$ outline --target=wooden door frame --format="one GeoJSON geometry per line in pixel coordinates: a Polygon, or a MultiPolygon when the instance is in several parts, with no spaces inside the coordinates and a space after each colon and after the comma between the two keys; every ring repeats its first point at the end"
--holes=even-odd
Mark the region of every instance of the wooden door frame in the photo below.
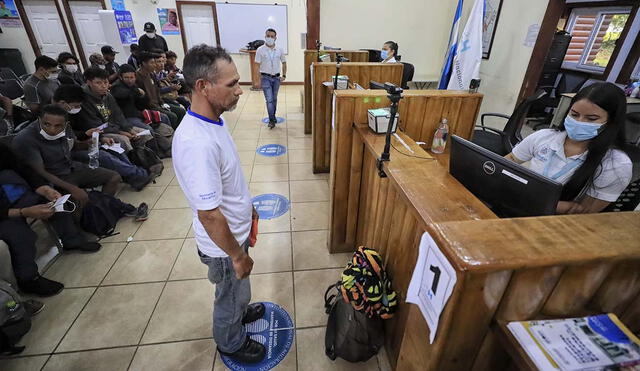
{"type": "MultiPolygon", "coordinates": [[[[14,0],[15,5],[18,11],[23,23],[29,39],[31,45],[36,57],[42,55],[38,42],[28,17],[22,0],[14,0]]],[[[69,52],[75,54],[74,45],[71,40],[70,33],[58,1],[54,0],[49,0],[54,3],[61,23],[66,37],[69,48],[69,52]]]]}
{"type": "Polygon", "coordinates": [[[216,43],[217,46],[220,46],[220,39],[218,23],[217,14],[216,3],[213,1],[198,1],[184,0],[186,1],[176,0],[176,7],[178,14],[180,24],[182,29],[181,33],[181,37],[183,48],[184,53],[186,56],[188,49],[185,31],[186,33],[185,25],[183,20],[182,11],[182,5],[207,5],[211,6],[214,23],[214,27],[216,43]]]}
{"type": "Polygon", "coordinates": [[[107,10],[105,0],[61,0],[63,4],[64,10],[70,25],[73,37],[76,43],[78,54],[77,56],[80,60],[84,68],[87,69],[88,67],[83,47],[71,9],[70,4],[71,1],[84,1],[97,2],[101,4],[103,10],[107,10]]]}
{"type": "Polygon", "coordinates": [[[320,40],[320,0],[306,0],[307,6],[307,15],[306,13],[307,23],[306,48],[310,50],[316,50],[316,40],[320,40]]]}

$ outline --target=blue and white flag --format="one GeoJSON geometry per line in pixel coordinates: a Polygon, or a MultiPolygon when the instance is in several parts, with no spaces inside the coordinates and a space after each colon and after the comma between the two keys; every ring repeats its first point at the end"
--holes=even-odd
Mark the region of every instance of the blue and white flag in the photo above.
{"type": "Polygon", "coordinates": [[[471,80],[479,78],[482,55],[483,41],[482,37],[483,29],[484,7],[484,0],[475,0],[474,5],[461,37],[457,48],[457,52],[453,62],[453,70],[448,85],[448,90],[465,90],[469,88],[471,80]]]}
{"type": "Polygon", "coordinates": [[[439,84],[439,89],[447,89],[451,73],[453,61],[456,54],[457,43],[458,39],[459,27],[463,4],[463,0],[458,0],[458,5],[454,17],[449,40],[448,47],[445,59],[439,84]]]}

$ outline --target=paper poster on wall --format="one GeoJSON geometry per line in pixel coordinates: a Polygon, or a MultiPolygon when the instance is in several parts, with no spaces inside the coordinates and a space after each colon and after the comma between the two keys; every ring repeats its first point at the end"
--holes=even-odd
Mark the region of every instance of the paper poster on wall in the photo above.
{"type": "Polygon", "coordinates": [[[135,31],[131,13],[130,11],[115,10],[114,13],[115,18],[120,37],[122,44],[126,45],[138,42],[137,41],[136,33],[135,31]]]}
{"type": "Polygon", "coordinates": [[[112,10],[116,11],[117,10],[123,11],[126,10],[124,2],[124,0],[111,0],[112,10]]]}
{"type": "Polygon", "coordinates": [[[483,24],[483,58],[488,59],[490,55],[498,21],[502,4],[502,0],[485,0],[485,6],[483,24]]]}
{"type": "Polygon", "coordinates": [[[0,25],[9,28],[17,28],[22,27],[22,23],[19,16],[14,0],[0,0],[0,25]]]}
{"type": "Polygon", "coordinates": [[[179,35],[180,33],[179,23],[176,9],[162,8],[157,8],[157,11],[159,19],[160,27],[163,35],[179,35]]]}

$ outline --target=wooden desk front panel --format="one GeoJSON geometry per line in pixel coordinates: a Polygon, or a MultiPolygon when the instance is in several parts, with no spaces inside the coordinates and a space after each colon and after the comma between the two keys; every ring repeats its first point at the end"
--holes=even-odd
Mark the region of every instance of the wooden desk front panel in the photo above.
{"type": "MultiPolygon", "coordinates": [[[[305,50],[304,55],[304,85],[305,129],[305,134],[311,134],[312,128],[312,104],[311,77],[310,68],[311,64],[318,61],[318,50],[305,50]]],[[[344,50],[338,51],[321,51],[330,55],[332,61],[335,61],[336,54],[341,54],[352,62],[368,62],[369,55],[368,51],[344,50]]]]}
{"type": "Polygon", "coordinates": [[[473,222],[454,222],[433,224],[426,227],[459,273],[457,286],[440,318],[440,324],[435,343],[428,345],[428,330],[417,307],[409,305],[409,315],[397,363],[396,370],[457,370],[461,369],[484,370],[502,370],[508,366],[508,358],[489,326],[497,322],[549,318],[564,318],[611,312],[616,313],[632,331],[640,332],[640,242],[637,238],[637,231],[640,227],[640,213],[613,213],[514,219],[481,220],[473,222]]]}
{"type": "MultiPolygon", "coordinates": [[[[330,163],[329,152],[331,141],[330,129],[332,112],[332,104],[326,104],[327,100],[331,102],[331,97],[327,97],[327,88],[322,82],[330,81],[336,70],[334,63],[314,63],[314,77],[312,99],[312,112],[313,156],[314,160],[313,169],[314,173],[329,172],[330,163]]],[[[370,80],[388,81],[396,84],[400,84],[402,77],[403,64],[363,63],[343,63],[339,74],[349,76],[350,81],[368,87],[370,80]]],[[[376,98],[379,102],[385,96],[376,98]]]]}
{"type": "MultiPolygon", "coordinates": [[[[353,251],[355,247],[355,237],[353,223],[357,218],[359,200],[360,178],[362,151],[352,151],[353,141],[358,139],[353,137],[353,124],[367,124],[367,109],[390,106],[385,91],[373,90],[367,91],[347,90],[336,91],[335,125],[332,129],[331,148],[331,172],[330,176],[331,206],[329,250],[333,252],[353,251]]],[[[425,120],[425,108],[431,106],[430,101],[435,100],[440,102],[436,105],[449,112],[453,111],[453,107],[459,107],[457,118],[462,118],[470,112],[476,112],[483,95],[446,91],[414,91],[406,91],[405,97],[400,104],[400,126],[415,133],[424,132],[432,137],[440,120],[425,120]],[[466,106],[472,106],[474,109],[466,110],[466,106]]],[[[475,123],[475,117],[471,120],[459,120],[451,125],[451,133],[469,139],[475,123]]],[[[439,181],[446,180],[448,185],[451,180],[448,167],[430,168],[429,177],[438,176],[439,181]]],[[[441,185],[440,194],[458,197],[460,204],[464,204],[465,198],[457,194],[441,185]]],[[[468,217],[463,210],[456,213],[449,213],[447,220],[463,220],[468,217]]],[[[434,215],[444,215],[431,203],[426,207],[431,207],[434,215]]],[[[425,183],[433,180],[425,178],[425,183]]],[[[411,137],[417,141],[422,140],[411,137]]],[[[441,221],[446,219],[433,219],[441,221]]]]}

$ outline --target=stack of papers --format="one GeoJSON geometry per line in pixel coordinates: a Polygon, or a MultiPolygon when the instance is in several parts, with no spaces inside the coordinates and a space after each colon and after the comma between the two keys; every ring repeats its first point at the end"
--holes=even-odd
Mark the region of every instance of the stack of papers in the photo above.
{"type": "Polygon", "coordinates": [[[120,154],[125,152],[126,151],[122,148],[120,143],[115,143],[112,145],[103,144],[101,147],[105,149],[113,151],[120,154]]]}

